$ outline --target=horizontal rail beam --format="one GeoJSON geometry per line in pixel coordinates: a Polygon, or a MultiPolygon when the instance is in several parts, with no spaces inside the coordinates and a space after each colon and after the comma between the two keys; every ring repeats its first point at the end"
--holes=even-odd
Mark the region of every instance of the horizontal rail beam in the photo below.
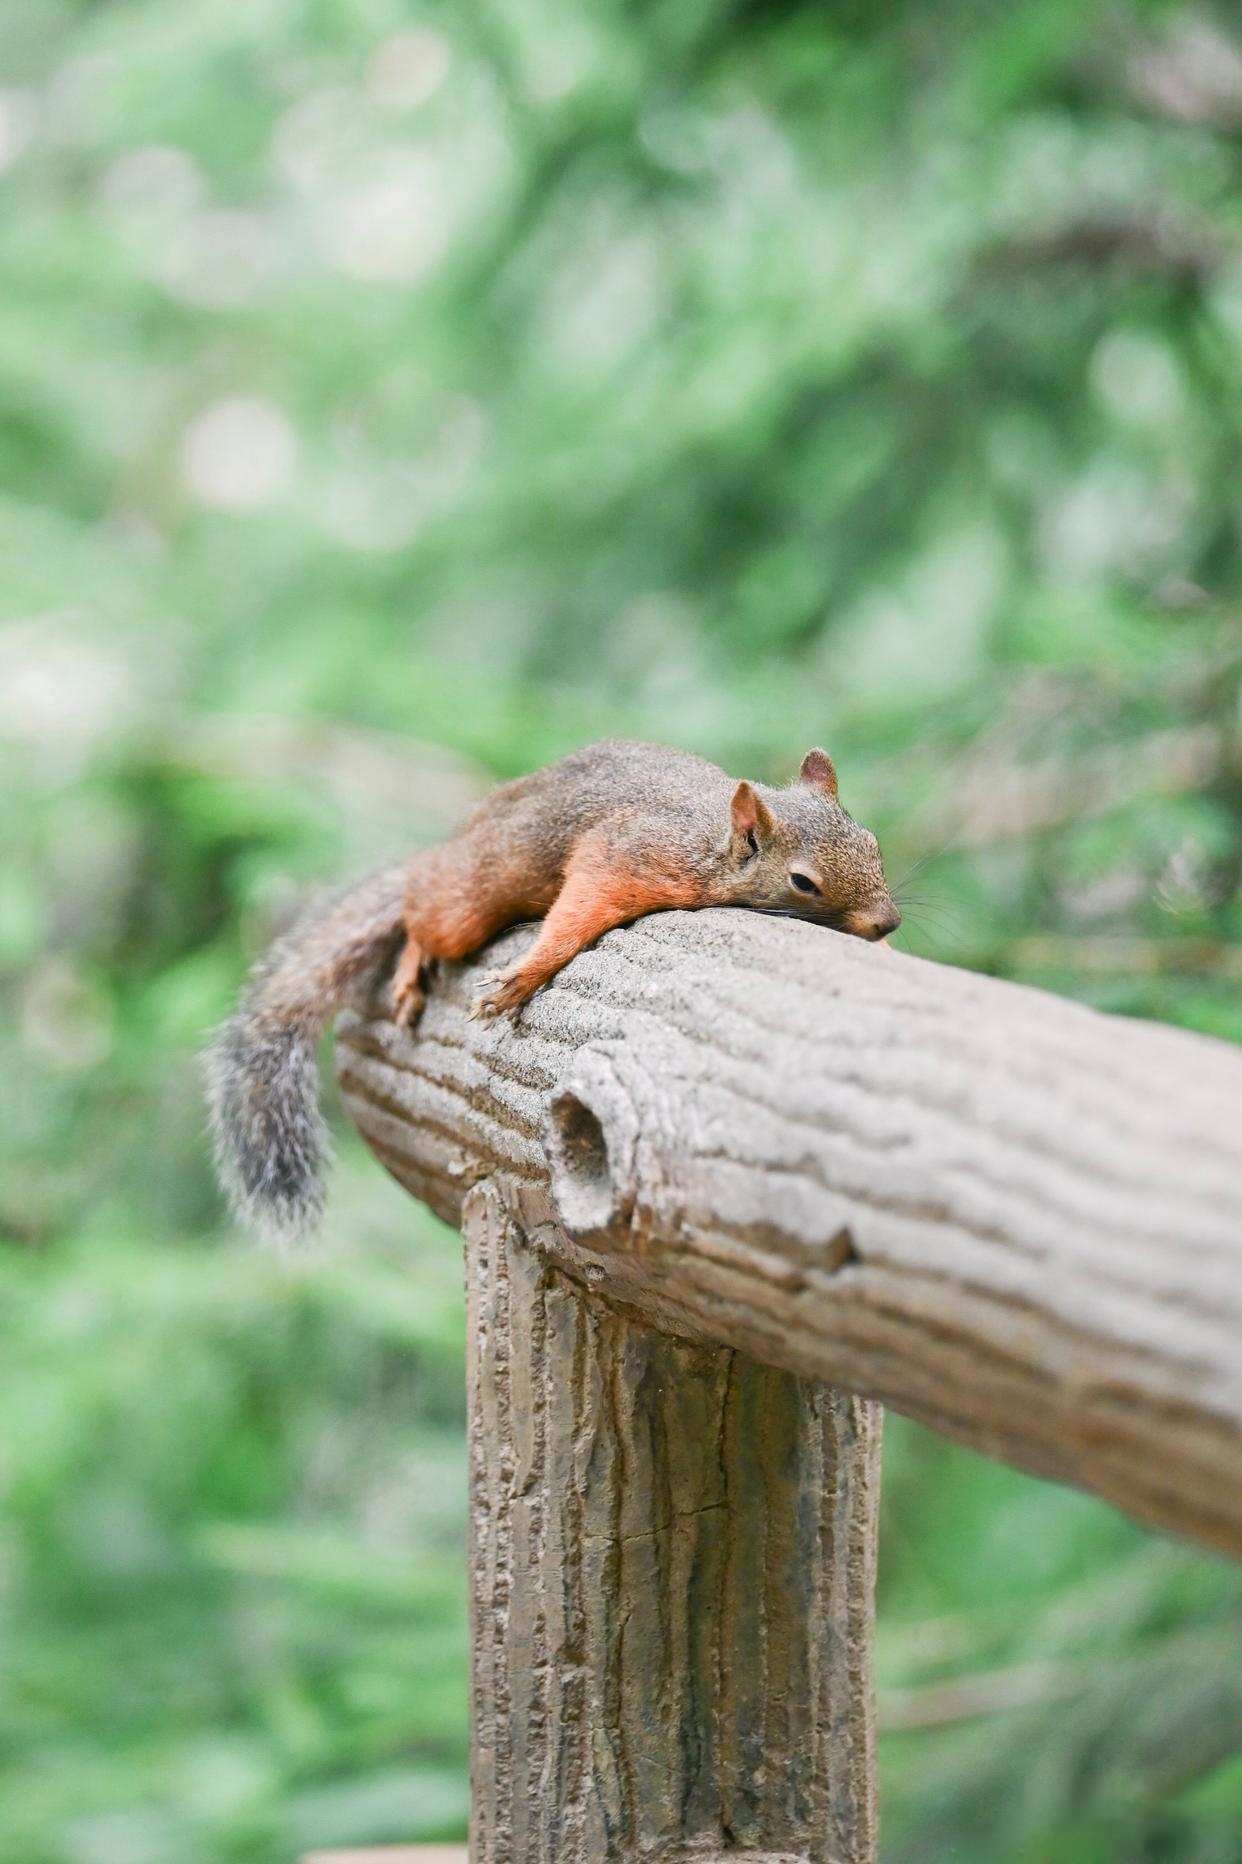
{"type": "MultiPolygon", "coordinates": [[[[523,1226],[562,1271],[615,1307],[673,1334],[734,1347],[760,1361],[874,1397],[945,1434],[1026,1469],[1092,1490],[1145,1521],[1233,1554],[1242,1554],[1242,1049],[1165,1028],[1102,1015],[1048,995],[875,948],[806,925],[736,911],[661,914],[609,935],[530,1002],[516,1025],[469,1020],[481,966],[447,967],[414,1036],[396,1030],[379,1001],[342,1020],[337,1061],[348,1113],[402,1184],[455,1224],[472,1183],[503,1179],[521,1205],[523,1226]]],[[[487,954],[487,967],[513,957],[531,937],[520,929],[487,954]]]]}

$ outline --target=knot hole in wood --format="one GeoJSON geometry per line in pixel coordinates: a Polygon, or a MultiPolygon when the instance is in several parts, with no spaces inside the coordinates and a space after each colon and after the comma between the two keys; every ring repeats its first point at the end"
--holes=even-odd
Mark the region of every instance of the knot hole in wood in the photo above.
{"type": "Polygon", "coordinates": [[[597,1114],[571,1091],[555,1097],[550,1105],[547,1137],[552,1173],[553,1193],[559,1216],[569,1232],[579,1234],[607,1228],[618,1213],[605,1130],[597,1114]]]}
{"type": "Polygon", "coordinates": [[[562,1226],[573,1238],[598,1237],[628,1224],[635,1201],[635,1155],[640,1124],[632,1095],[618,1075],[610,1057],[588,1050],[577,1056],[565,1081],[550,1097],[544,1132],[553,1201],[562,1226]]]}

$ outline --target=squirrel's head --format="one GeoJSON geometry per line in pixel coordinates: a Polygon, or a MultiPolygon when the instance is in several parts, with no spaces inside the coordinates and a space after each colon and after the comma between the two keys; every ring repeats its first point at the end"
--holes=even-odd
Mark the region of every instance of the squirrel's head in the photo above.
{"type": "Polygon", "coordinates": [[[737,903],[814,920],[863,939],[877,940],[895,931],[902,917],[886,886],[878,843],[871,832],[854,821],[839,803],[835,769],[827,753],[817,747],[804,756],[797,781],[783,791],[739,781],[732,795],[729,858],[732,870],[732,897],[737,903]]]}

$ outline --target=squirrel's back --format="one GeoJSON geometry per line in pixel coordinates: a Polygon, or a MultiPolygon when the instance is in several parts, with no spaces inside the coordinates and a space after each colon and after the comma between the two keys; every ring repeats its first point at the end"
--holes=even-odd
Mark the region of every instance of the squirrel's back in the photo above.
{"type": "Polygon", "coordinates": [[[594,742],[540,769],[497,787],[475,807],[463,826],[462,835],[504,836],[525,821],[538,823],[541,831],[568,845],[597,822],[623,809],[653,816],[718,815],[721,802],[727,802],[734,783],[720,767],[695,754],[648,742],[613,739],[594,742]]]}

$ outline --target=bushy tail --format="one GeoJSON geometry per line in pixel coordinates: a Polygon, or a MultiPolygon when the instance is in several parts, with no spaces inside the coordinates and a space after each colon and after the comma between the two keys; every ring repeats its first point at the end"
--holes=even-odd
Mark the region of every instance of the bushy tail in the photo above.
{"type": "Polygon", "coordinates": [[[392,868],[375,875],[307,913],[254,968],[236,1013],[216,1032],[205,1057],[206,1086],[219,1175],[236,1216],[275,1242],[288,1242],[313,1227],[322,1214],[327,1133],[318,1105],[317,1042],[359,978],[378,969],[395,947],[402,924],[403,869],[392,868]]]}

